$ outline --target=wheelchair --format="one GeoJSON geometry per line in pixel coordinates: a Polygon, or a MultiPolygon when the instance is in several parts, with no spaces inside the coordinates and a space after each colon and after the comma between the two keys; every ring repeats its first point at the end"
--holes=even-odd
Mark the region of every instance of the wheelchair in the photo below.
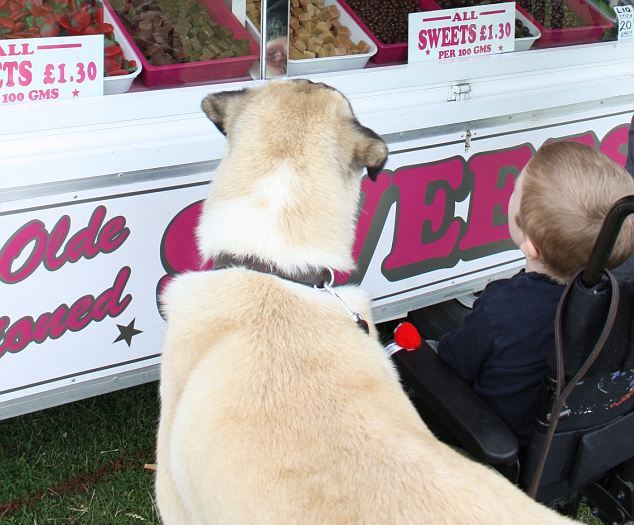
{"type": "Polygon", "coordinates": [[[617,281],[605,267],[623,222],[634,210],[634,195],[617,202],[606,217],[589,261],[566,288],[559,303],[555,327],[556,351],[548,360],[548,371],[543,384],[537,417],[529,444],[520,450],[516,436],[476,393],[424,343],[414,351],[398,351],[392,355],[406,391],[422,418],[440,439],[461,448],[475,460],[490,465],[537,500],[567,515],[576,516],[582,499],[605,524],[634,525],[634,275],[617,281]]]}

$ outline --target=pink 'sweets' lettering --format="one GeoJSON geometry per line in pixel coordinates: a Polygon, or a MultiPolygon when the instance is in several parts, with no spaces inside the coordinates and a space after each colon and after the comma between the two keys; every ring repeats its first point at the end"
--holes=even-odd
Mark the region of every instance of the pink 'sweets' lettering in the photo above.
{"type": "Polygon", "coordinates": [[[580,134],[569,136],[562,138],[556,138],[547,140],[546,143],[565,140],[565,141],[574,142],[580,143],[592,147],[596,147],[600,144],[596,136],[593,132],[586,132],[580,134]]]}
{"type": "MultiPolygon", "coordinates": [[[[515,249],[509,235],[507,220],[507,206],[516,178],[534,153],[534,147],[528,143],[509,148],[475,154],[467,161],[459,157],[383,171],[374,183],[366,179],[362,183],[362,204],[358,220],[353,256],[357,262],[357,269],[352,275],[337,274],[337,283],[361,282],[373,255],[390,209],[396,207],[396,220],[391,248],[382,263],[382,273],[388,280],[397,281],[439,268],[452,268],[459,260],[470,260],[515,249]],[[469,206],[467,221],[456,215],[456,205],[468,198],[469,206]]],[[[200,215],[202,201],[198,201],[183,209],[168,225],[161,244],[161,258],[166,274],[157,285],[157,297],[172,276],[179,273],[210,268],[212,263],[202,267],[197,251],[194,231],[200,215]]],[[[628,125],[621,125],[607,133],[600,145],[596,135],[591,132],[552,140],[572,140],[599,147],[607,155],[620,164],[625,164],[628,125]]]]}
{"type": "Polygon", "coordinates": [[[360,282],[367,268],[375,246],[366,239],[377,239],[387,216],[390,206],[397,198],[396,188],[392,185],[390,173],[382,171],[374,182],[365,177],[361,186],[362,204],[361,210],[358,216],[355,240],[353,247],[353,256],[357,263],[357,269],[352,275],[344,274],[337,274],[336,281],[339,285],[348,281],[355,282],[360,282]]]}
{"type": "Polygon", "coordinates": [[[509,246],[507,242],[510,238],[507,221],[508,209],[508,201],[513,190],[515,180],[534,152],[528,144],[510,149],[475,155],[469,159],[469,166],[473,174],[473,188],[471,192],[471,204],[467,223],[469,227],[460,241],[459,247],[462,252],[467,252],[479,247],[501,243],[505,246],[509,246]]]}
{"type": "MultiPolygon", "coordinates": [[[[0,281],[8,285],[14,285],[32,276],[41,265],[50,272],[55,272],[67,264],[73,264],[83,259],[89,260],[101,254],[112,253],[122,245],[131,233],[123,216],[117,216],[105,221],[107,211],[104,206],[97,206],[86,224],[70,236],[71,220],[68,215],[63,215],[50,230],[42,221],[34,220],[23,225],[5,242],[0,252],[0,281]]],[[[80,332],[92,322],[98,322],[108,317],[117,318],[128,306],[132,300],[131,294],[123,295],[132,270],[126,266],[119,270],[111,286],[97,295],[87,294],[79,298],[69,305],[65,303],[36,316],[27,315],[15,320],[7,316],[0,316],[0,358],[6,353],[18,353],[32,343],[39,344],[49,339],[54,340],[69,332],[80,332]]]]}
{"type": "Polygon", "coordinates": [[[397,206],[397,221],[392,249],[383,264],[383,272],[389,279],[393,277],[393,271],[426,261],[448,258],[455,249],[461,230],[462,221],[454,218],[454,204],[465,197],[463,160],[459,157],[439,162],[397,169],[393,174],[392,181],[399,191],[397,206]]]}
{"type": "Polygon", "coordinates": [[[93,212],[86,227],[82,228],[68,239],[71,223],[70,217],[66,215],[62,216],[49,232],[44,224],[38,220],[31,221],[20,228],[4,245],[0,251],[0,281],[9,284],[15,284],[29,277],[42,264],[50,271],[54,271],[69,263],[74,263],[81,259],[91,259],[100,253],[108,254],[114,251],[124,243],[130,233],[124,217],[118,216],[103,223],[106,213],[105,206],[98,206],[93,212]],[[17,261],[21,258],[24,251],[31,250],[25,261],[18,265],[17,261]]]}
{"type": "Polygon", "coordinates": [[[157,303],[161,312],[160,299],[161,293],[175,275],[189,271],[198,271],[204,269],[209,269],[213,267],[213,260],[203,266],[199,253],[196,248],[197,244],[195,230],[202,212],[203,200],[191,204],[178,213],[167,226],[161,241],[160,252],[162,264],[166,274],[158,282],[156,291],[157,303]]]}
{"type": "MultiPolygon", "coordinates": [[[[628,133],[629,125],[625,124],[615,128],[606,135],[600,143],[599,149],[607,156],[621,166],[624,166],[627,157],[628,137],[628,133]]],[[[591,135],[593,142],[589,141],[585,143],[595,147],[600,142],[594,133],[587,133],[587,135],[591,135]]]]}

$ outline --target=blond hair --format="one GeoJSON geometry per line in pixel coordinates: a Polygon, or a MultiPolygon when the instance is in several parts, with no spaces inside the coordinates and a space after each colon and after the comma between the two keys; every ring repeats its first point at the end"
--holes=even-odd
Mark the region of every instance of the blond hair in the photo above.
{"type": "MultiPolygon", "coordinates": [[[[574,142],[554,142],[541,147],[527,165],[524,171],[521,200],[517,219],[518,225],[538,249],[548,272],[556,279],[566,282],[588,262],[591,251],[606,215],[615,202],[623,197],[634,194],[634,179],[622,168],[594,148],[574,142]]],[[[609,268],[621,264],[634,250],[634,217],[630,216],[624,223],[608,263],[609,268]]]]}

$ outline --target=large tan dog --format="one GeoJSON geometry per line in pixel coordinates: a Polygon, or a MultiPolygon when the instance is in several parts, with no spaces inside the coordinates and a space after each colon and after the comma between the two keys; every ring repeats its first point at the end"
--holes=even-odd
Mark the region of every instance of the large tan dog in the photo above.
{"type": "MultiPolygon", "coordinates": [[[[333,294],[288,279],[319,275],[323,269],[350,270],[355,214],[363,167],[374,177],[386,161],[387,149],[380,137],[358,123],[347,100],[337,90],[305,81],[271,82],[260,88],[209,95],[202,108],[228,139],[228,150],[217,171],[198,230],[199,247],[205,258],[233,255],[249,262],[264,261],[285,278],[241,266],[180,276],[166,294],[168,329],[163,356],[156,492],[159,510],[165,525],[208,524],[231,525],[324,525],[563,524],[572,522],[533,501],[495,472],[468,460],[437,440],[422,422],[403,391],[397,377],[373,330],[367,336],[333,294]]],[[[350,309],[370,320],[369,299],[358,287],[340,287],[338,292],[350,309]]]]}

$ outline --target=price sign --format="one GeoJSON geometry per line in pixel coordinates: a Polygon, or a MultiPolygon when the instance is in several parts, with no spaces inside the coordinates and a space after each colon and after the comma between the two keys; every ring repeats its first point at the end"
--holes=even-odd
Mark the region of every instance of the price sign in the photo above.
{"type": "Polygon", "coordinates": [[[102,34],[86,36],[0,40],[0,105],[27,102],[103,95],[103,86],[104,38],[102,34]]]}
{"type": "Polygon", "coordinates": [[[497,4],[414,13],[409,15],[408,38],[408,63],[423,62],[486,54],[514,51],[515,21],[515,2],[497,4]]]}
{"type": "Polygon", "coordinates": [[[633,39],[634,35],[634,8],[630,5],[625,5],[621,6],[614,6],[614,10],[618,18],[618,40],[620,41],[633,39]]]}

